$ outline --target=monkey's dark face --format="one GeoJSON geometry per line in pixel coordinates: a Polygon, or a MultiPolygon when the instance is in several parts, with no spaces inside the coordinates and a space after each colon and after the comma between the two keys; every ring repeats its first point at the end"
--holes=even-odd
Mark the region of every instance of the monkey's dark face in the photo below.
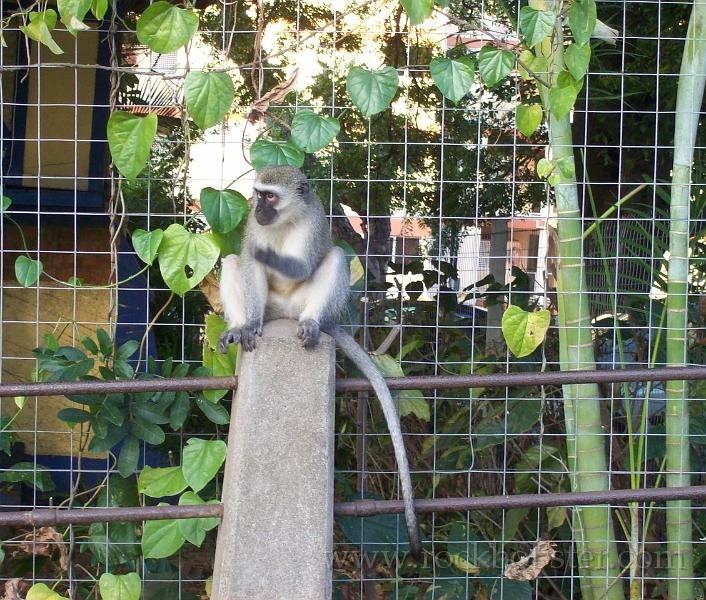
{"type": "Polygon", "coordinates": [[[271,224],[276,220],[278,213],[277,206],[280,200],[279,194],[271,190],[262,189],[262,190],[255,189],[255,218],[258,224],[265,226],[271,224]]]}

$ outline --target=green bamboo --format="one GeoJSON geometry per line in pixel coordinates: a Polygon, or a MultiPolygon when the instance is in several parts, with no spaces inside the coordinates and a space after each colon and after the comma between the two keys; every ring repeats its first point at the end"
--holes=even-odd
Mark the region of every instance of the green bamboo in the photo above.
{"type": "MultiPolygon", "coordinates": [[[[583,257],[583,233],[576,178],[564,176],[555,186],[558,242],[557,294],[560,299],[559,325],[565,332],[560,338],[562,365],[563,371],[596,369],[583,257]]],[[[579,491],[595,491],[608,489],[609,483],[605,450],[605,434],[601,425],[599,390],[596,384],[564,385],[564,397],[572,399],[575,419],[575,469],[574,486],[579,491]]],[[[581,578],[589,577],[593,599],[624,600],[623,588],[619,578],[620,570],[609,506],[584,507],[581,511],[582,539],[588,561],[581,561],[581,578]]],[[[562,160],[575,166],[573,151],[573,140],[569,115],[557,118],[550,113],[549,138],[552,162],[556,163],[562,160]]],[[[564,70],[562,26],[558,21],[554,34],[549,61],[552,82],[564,70]]],[[[548,109],[547,94],[542,93],[544,105],[548,109]]]]}
{"type": "MultiPolygon", "coordinates": [[[[690,192],[691,173],[696,135],[706,80],[706,1],[696,0],[693,6],[687,33],[678,84],[675,121],[674,154],[671,189],[666,348],[668,366],[681,366],[687,364],[687,313],[690,192]]],[[[694,598],[692,531],[690,501],[667,502],[668,593],[670,599],[689,600],[694,598]]],[[[690,485],[689,438],[689,411],[686,382],[672,381],[667,383],[666,440],[666,482],[669,487],[690,485]]]]}

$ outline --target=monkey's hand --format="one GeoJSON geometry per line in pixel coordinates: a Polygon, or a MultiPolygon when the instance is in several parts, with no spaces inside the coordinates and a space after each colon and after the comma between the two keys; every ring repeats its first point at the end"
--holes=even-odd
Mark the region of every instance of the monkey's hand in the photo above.
{"type": "Polygon", "coordinates": [[[222,334],[219,340],[218,345],[218,350],[222,353],[227,353],[229,344],[236,344],[240,343],[241,339],[241,329],[235,327],[227,330],[222,334]]]}
{"type": "Polygon", "coordinates": [[[262,335],[262,321],[253,319],[246,324],[240,331],[240,342],[244,351],[249,352],[253,351],[256,346],[256,337],[262,335]]]}
{"type": "Polygon", "coordinates": [[[308,319],[299,322],[297,337],[302,340],[303,346],[306,348],[312,348],[318,345],[320,338],[320,328],[319,323],[312,319],[308,319]]]}

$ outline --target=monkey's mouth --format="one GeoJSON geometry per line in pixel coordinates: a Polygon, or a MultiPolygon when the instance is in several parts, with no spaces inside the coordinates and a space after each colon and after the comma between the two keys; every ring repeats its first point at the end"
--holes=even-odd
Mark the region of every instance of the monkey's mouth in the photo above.
{"type": "Polygon", "coordinates": [[[267,206],[263,207],[258,206],[255,211],[255,218],[258,224],[265,226],[273,223],[276,218],[277,214],[276,210],[272,208],[267,206]]]}

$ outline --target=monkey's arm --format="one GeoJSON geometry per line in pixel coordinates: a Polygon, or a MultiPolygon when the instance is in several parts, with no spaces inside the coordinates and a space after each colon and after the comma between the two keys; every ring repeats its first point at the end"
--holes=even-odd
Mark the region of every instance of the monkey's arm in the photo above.
{"type": "Polygon", "coordinates": [[[301,281],[308,279],[311,275],[314,269],[312,265],[305,261],[291,256],[281,255],[270,248],[264,249],[257,247],[254,251],[254,256],[257,261],[275,270],[282,275],[290,279],[301,281]]]}

